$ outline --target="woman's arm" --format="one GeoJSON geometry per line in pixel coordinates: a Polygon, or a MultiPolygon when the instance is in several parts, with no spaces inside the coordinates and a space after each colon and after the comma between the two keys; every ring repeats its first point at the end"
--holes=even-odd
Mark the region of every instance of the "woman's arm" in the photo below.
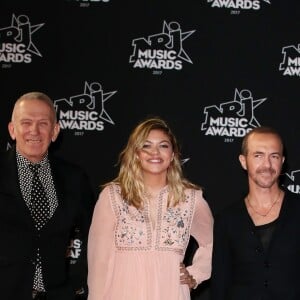
{"type": "Polygon", "coordinates": [[[192,265],[186,268],[193,277],[197,283],[195,287],[203,281],[209,279],[211,275],[212,254],[213,238],[213,217],[210,209],[207,203],[203,198],[201,190],[197,190],[196,193],[195,206],[195,210],[191,227],[191,234],[196,240],[199,246],[194,255],[192,265]]]}
{"type": "Polygon", "coordinates": [[[89,293],[88,300],[100,300],[105,299],[105,294],[110,284],[110,275],[112,274],[114,262],[114,232],[116,219],[111,205],[109,193],[111,188],[108,185],[101,193],[95,207],[94,211],[88,239],[88,283],[89,293]]]}

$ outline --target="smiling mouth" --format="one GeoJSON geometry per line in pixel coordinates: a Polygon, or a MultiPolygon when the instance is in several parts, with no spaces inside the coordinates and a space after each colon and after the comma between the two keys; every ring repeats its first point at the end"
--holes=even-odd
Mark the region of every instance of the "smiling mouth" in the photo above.
{"type": "Polygon", "coordinates": [[[41,140],[39,139],[27,139],[26,142],[31,143],[38,144],[36,143],[41,143],[41,140]]]}
{"type": "Polygon", "coordinates": [[[160,163],[163,161],[160,159],[149,159],[148,162],[153,163],[160,163]]]}

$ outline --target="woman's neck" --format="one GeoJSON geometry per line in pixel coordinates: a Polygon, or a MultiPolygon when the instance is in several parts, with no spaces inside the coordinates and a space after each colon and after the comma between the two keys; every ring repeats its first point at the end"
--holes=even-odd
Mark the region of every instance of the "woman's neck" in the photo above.
{"type": "Polygon", "coordinates": [[[156,177],[152,178],[149,177],[145,178],[144,179],[144,184],[146,193],[152,196],[156,196],[161,190],[161,189],[165,187],[167,183],[166,178],[160,178],[156,177]]]}

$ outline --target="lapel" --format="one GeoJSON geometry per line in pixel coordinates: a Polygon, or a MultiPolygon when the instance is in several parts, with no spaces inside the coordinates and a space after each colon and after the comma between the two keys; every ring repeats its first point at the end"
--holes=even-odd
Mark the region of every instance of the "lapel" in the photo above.
{"type": "Polygon", "coordinates": [[[63,166],[61,166],[59,161],[49,154],[49,159],[51,171],[52,179],[53,177],[54,188],[56,192],[57,202],[58,200],[58,205],[52,217],[47,223],[44,227],[46,229],[45,230],[52,225],[55,227],[56,226],[62,226],[62,224],[66,221],[65,218],[66,217],[68,213],[68,209],[66,203],[67,187],[68,189],[67,184],[68,180],[66,180],[67,176],[66,172],[64,170],[63,166]]]}
{"type": "Polygon", "coordinates": [[[17,166],[16,157],[16,151],[14,146],[12,149],[8,151],[3,155],[1,175],[0,176],[0,185],[1,193],[8,194],[12,202],[14,200],[14,205],[19,217],[24,220],[30,226],[34,227],[33,221],[30,212],[22,195],[19,182],[17,166]]]}
{"type": "Polygon", "coordinates": [[[62,168],[60,168],[59,164],[55,158],[53,158],[49,153],[49,158],[51,173],[53,180],[54,186],[56,193],[58,204],[58,205],[57,209],[61,207],[63,205],[63,201],[62,201],[64,193],[64,178],[63,178],[65,174],[62,168]]]}

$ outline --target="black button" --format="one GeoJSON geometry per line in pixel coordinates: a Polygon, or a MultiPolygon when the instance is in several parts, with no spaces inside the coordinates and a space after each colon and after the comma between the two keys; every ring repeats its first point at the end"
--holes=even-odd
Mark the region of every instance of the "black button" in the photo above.
{"type": "Polygon", "coordinates": [[[269,283],[268,280],[265,280],[264,282],[264,286],[267,287],[268,287],[269,283]]]}
{"type": "Polygon", "coordinates": [[[270,268],[270,263],[269,262],[265,262],[264,264],[265,268],[270,268]]]}

